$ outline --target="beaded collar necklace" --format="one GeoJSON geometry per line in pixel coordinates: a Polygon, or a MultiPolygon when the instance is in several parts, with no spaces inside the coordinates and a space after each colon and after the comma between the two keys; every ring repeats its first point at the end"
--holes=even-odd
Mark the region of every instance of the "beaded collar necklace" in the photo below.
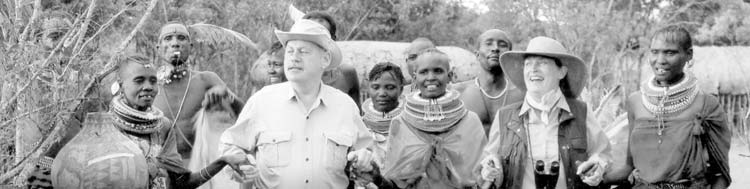
{"type": "Polygon", "coordinates": [[[145,111],[140,111],[130,107],[131,106],[126,105],[125,99],[120,96],[115,96],[111,102],[112,109],[110,110],[116,115],[115,118],[116,126],[121,129],[130,132],[141,134],[150,134],[160,129],[159,127],[161,124],[161,119],[164,115],[158,108],[152,107],[145,111]]]}
{"type": "Polygon", "coordinates": [[[697,88],[697,79],[690,73],[686,72],[684,78],[676,84],[672,86],[662,87],[657,86],[654,77],[650,78],[646,84],[641,89],[642,104],[650,113],[654,114],[658,122],[657,136],[659,137],[658,141],[661,145],[663,132],[666,127],[665,117],[670,114],[680,112],[688,108],[694,101],[699,91],[697,88]]]}
{"type": "Polygon", "coordinates": [[[685,110],[694,100],[697,95],[698,91],[696,87],[697,85],[697,80],[691,73],[685,73],[684,78],[679,82],[673,86],[663,87],[656,86],[653,76],[646,85],[641,88],[641,96],[643,104],[647,110],[654,114],[661,115],[669,114],[685,110]]]}
{"type": "Polygon", "coordinates": [[[376,133],[387,135],[391,120],[397,116],[400,115],[403,109],[402,104],[404,103],[399,99],[399,105],[394,109],[389,112],[382,112],[375,109],[371,100],[372,99],[367,99],[362,106],[364,114],[363,119],[366,126],[372,131],[376,133]]]}
{"type": "Polygon", "coordinates": [[[405,121],[411,126],[425,132],[442,132],[449,129],[462,119],[464,115],[466,115],[468,111],[464,106],[463,102],[459,98],[460,94],[456,91],[452,90],[448,90],[443,96],[436,99],[425,99],[419,96],[420,92],[417,92],[407,95],[405,100],[403,113],[401,115],[405,121]]]}

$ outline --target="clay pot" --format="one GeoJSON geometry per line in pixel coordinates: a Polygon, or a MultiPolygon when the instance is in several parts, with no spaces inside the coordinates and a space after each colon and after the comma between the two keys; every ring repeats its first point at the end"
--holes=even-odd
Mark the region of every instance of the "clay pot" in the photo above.
{"type": "Polygon", "coordinates": [[[82,130],[61,149],[54,161],[52,167],[52,183],[55,188],[148,188],[148,180],[147,163],[138,146],[130,139],[118,130],[113,124],[114,114],[98,112],[87,114],[82,130]]]}

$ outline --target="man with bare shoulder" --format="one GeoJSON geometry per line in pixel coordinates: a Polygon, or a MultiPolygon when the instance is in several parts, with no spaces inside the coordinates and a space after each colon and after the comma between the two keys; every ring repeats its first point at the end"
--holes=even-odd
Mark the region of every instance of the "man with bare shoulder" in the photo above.
{"type": "Polygon", "coordinates": [[[221,80],[217,74],[212,72],[191,70],[188,61],[193,45],[187,28],[184,24],[176,23],[169,23],[161,27],[157,49],[162,66],[159,72],[160,87],[162,92],[155,99],[154,105],[164,111],[166,117],[174,121],[173,126],[177,128],[179,132],[177,139],[178,151],[186,163],[189,161],[195,136],[195,129],[193,118],[202,107],[220,103],[227,101],[232,112],[237,116],[244,104],[235,94],[228,90],[225,83],[221,80]]]}
{"type": "Polygon", "coordinates": [[[512,44],[507,33],[498,29],[490,29],[481,34],[478,38],[478,50],[476,53],[477,58],[480,63],[480,69],[476,71],[477,77],[474,79],[455,84],[453,88],[461,93],[461,97],[467,109],[477,114],[481,121],[485,130],[485,135],[488,135],[491,122],[494,118],[497,110],[509,104],[523,100],[523,93],[515,88],[512,84],[507,81],[505,74],[500,65],[499,56],[503,53],[512,49],[512,44]]]}

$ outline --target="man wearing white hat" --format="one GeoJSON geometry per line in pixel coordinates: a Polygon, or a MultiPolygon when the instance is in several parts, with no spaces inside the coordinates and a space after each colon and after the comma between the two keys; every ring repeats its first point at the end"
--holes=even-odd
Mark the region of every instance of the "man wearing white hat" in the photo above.
{"type": "Polygon", "coordinates": [[[509,105],[499,110],[491,126],[488,145],[484,148],[484,157],[482,163],[482,178],[487,181],[494,181],[494,185],[501,188],[588,188],[599,184],[609,163],[609,142],[604,133],[587,114],[586,104],[576,99],[586,83],[586,66],[581,59],[571,54],[556,40],[545,37],[536,37],[530,41],[526,51],[509,51],[500,56],[502,68],[511,82],[525,93],[524,101],[509,105]]]}
{"type": "Polygon", "coordinates": [[[236,180],[253,185],[258,188],[346,188],[349,182],[345,169],[348,161],[353,161],[353,168],[366,171],[371,168],[372,156],[365,148],[371,145],[372,139],[359,114],[359,110],[354,101],[342,92],[322,83],[321,76],[325,70],[334,68],[341,63],[341,52],[324,26],[311,20],[301,19],[294,24],[289,32],[275,31],[278,38],[285,47],[284,70],[288,81],[265,87],[252,96],[244,107],[235,125],[226,130],[222,135],[220,149],[225,154],[248,154],[249,165],[240,166],[246,175],[235,175],[236,180]]]}

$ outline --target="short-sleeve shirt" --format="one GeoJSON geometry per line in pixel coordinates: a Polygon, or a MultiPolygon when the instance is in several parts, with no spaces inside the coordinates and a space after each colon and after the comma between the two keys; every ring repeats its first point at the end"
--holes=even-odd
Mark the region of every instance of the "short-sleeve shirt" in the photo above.
{"type": "Polygon", "coordinates": [[[320,85],[320,90],[317,98],[308,110],[298,98],[289,81],[265,87],[249,98],[236,123],[222,134],[220,148],[223,154],[249,153],[255,156],[263,185],[272,188],[346,188],[348,184],[348,178],[345,173],[345,169],[347,162],[346,156],[349,151],[366,148],[372,144],[373,139],[364,124],[360,116],[358,107],[350,97],[336,89],[326,85],[320,85]]]}

